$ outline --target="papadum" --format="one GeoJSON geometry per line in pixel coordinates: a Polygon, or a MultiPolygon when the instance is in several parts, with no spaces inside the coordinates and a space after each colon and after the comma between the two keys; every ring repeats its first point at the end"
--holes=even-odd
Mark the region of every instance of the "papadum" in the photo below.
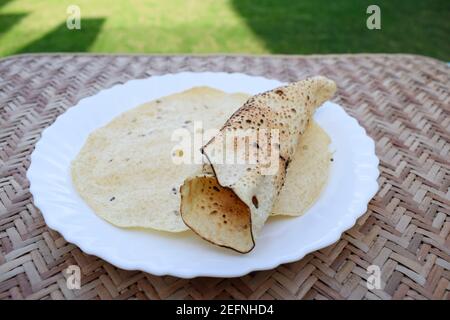
{"type": "MultiPolygon", "coordinates": [[[[152,101],[125,112],[112,120],[109,124],[94,131],[88,138],[78,155],[72,163],[71,174],[74,187],[80,195],[96,214],[107,221],[119,227],[129,227],[150,228],[163,231],[176,232],[188,230],[180,215],[180,187],[187,178],[204,173],[204,165],[196,163],[186,164],[175,164],[171,159],[185,151],[177,149],[178,142],[172,139],[174,130],[182,128],[194,133],[194,121],[202,121],[203,131],[214,128],[220,129],[229,118],[249,99],[250,95],[239,93],[232,94],[208,87],[198,87],[152,101]]],[[[330,156],[328,149],[330,139],[323,129],[312,120],[305,128],[304,133],[297,146],[286,174],[286,178],[272,209],[272,214],[301,215],[314,203],[327,181],[330,156]]],[[[196,152],[201,157],[201,152],[192,148],[192,158],[196,152]]]]}
{"type": "Polygon", "coordinates": [[[306,130],[316,108],[332,97],[336,90],[336,86],[334,82],[324,77],[318,76],[289,84],[251,97],[226,121],[219,133],[203,146],[201,150],[212,170],[206,171],[186,179],[181,188],[181,215],[185,223],[202,238],[214,244],[232,249],[241,253],[247,253],[254,248],[256,239],[269,216],[286,179],[286,172],[294,156],[301,137],[306,130]]]}

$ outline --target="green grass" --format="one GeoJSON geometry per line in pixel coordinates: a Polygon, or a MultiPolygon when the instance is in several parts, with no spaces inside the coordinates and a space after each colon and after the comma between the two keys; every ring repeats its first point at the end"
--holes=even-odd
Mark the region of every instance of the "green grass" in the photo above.
{"type": "Polygon", "coordinates": [[[446,61],[450,60],[450,0],[410,0],[384,1],[349,0],[345,1],[313,0],[133,0],[126,1],[95,0],[0,0],[0,56],[29,52],[67,52],[174,53],[277,53],[300,54],[322,53],[393,52],[411,53],[427,55],[446,61]],[[382,30],[368,30],[366,26],[366,9],[369,4],[378,4],[381,8],[382,30]],[[82,15],[82,30],[67,30],[66,25],[66,8],[72,4],[79,5],[82,15]]]}

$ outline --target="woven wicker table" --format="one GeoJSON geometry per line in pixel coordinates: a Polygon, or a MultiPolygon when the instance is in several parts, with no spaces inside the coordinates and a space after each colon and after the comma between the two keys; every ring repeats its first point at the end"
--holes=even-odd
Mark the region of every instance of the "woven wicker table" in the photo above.
{"type": "Polygon", "coordinates": [[[264,299],[450,299],[450,69],[446,64],[422,56],[400,55],[275,56],[131,56],[87,55],[23,55],[0,60],[0,299],[211,299],[215,298],[264,299]],[[29,157],[40,134],[55,118],[82,98],[96,93],[100,90],[131,79],[182,71],[213,71],[240,72],[291,81],[315,74],[323,74],[335,80],[340,88],[335,100],[363,125],[376,143],[376,152],[380,160],[379,192],[370,203],[367,213],[332,246],[308,255],[298,262],[283,265],[273,270],[252,273],[239,279],[199,278],[189,280],[121,270],[96,257],[87,255],[46,226],[40,213],[33,204],[25,174],[30,162],[29,157]],[[65,270],[70,264],[81,267],[81,290],[67,289],[65,270]],[[370,264],[381,268],[381,289],[371,289],[367,285],[367,268],[370,264]]]}

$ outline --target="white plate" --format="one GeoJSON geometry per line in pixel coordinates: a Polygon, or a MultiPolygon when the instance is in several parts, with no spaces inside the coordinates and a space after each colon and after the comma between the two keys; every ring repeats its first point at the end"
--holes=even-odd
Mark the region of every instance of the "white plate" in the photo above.
{"type": "Polygon", "coordinates": [[[367,209],[367,204],[377,191],[378,163],[373,140],[367,136],[364,129],[337,104],[327,102],[315,112],[315,119],[327,132],[332,140],[331,148],[334,152],[329,181],[317,202],[302,217],[288,218],[271,218],[265,226],[252,252],[244,255],[209,244],[189,231],[179,234],[170,234],[162,232],[122,229],[109,224],[97,216],[82,200],[73,188],[69,172],[70,164],[81,148],[89,133],[108,122],[119,114],[142,103],[196,86],[206,85],[230,92],[243,92],[254,94],[282,85],[279,81],[239,74],[215,73],[178,73],[132,81],[104,90],[93,96],[84,99],[57,118],[55,122],[43,132],[31,157],[31,164],[27,173],[35,205],[40,209],[49,227],[61,233],[67,241],[74,243],[86,253],[98,256],[122,269],[137,269],[157,275],[171,275],[186,278],[199,276],[232,277],[244,275],[252,271],[270,269],[281,264],[301,259],[306,254],[329,245],[338,240],[342,232],[350,228],[367,209]]]}

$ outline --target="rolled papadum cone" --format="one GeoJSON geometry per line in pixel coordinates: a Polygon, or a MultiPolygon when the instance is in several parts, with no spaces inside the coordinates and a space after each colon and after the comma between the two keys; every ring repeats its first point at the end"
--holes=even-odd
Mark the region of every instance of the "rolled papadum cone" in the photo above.
{"type": "Polygon", "coordinates": [[[186,179],[180,189],[181,197],[180,213],[185,224],[201,237],[214,244],[232,249],[241,253],[247,253],[254,248],[256,238],[270,214],[277,196],[284,182],[288,165],[294,155],[297,144],[316,108],[332,97],[337,88],[333,81],[321,76],[317,76],[300,81],[253,96],[231,116],[222,128],[201,150],[206,160],[202,174],[186,179]]]}

